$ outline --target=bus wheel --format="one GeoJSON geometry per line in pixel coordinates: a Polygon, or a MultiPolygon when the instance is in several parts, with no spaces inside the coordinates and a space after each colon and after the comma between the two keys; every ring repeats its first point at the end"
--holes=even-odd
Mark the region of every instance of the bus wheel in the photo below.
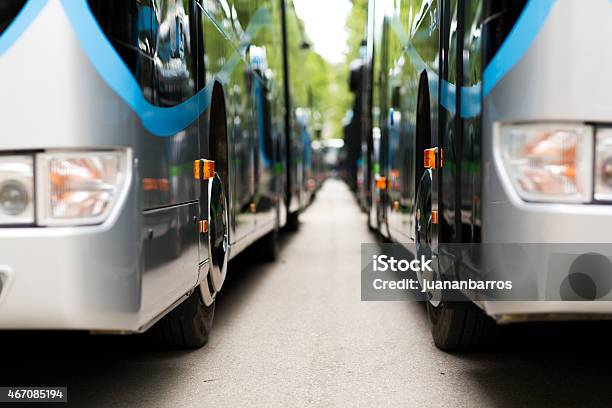
{"type": "Polygon", "coordinates": [[[178,349],[196,349],[205,345],[208,341],[213,321],[215,307],[214,303],[209,306],[205,306],[200,290],[195,289],[187,299],[168,314],[151,329],[158,343],[165,348],[178,349]]]}
{"type": "Polygon", "coordinates": [[[199,286],[189,296],[186,300],[162,319],[152,330],[156,332],[156,336],[165,347],[179,349],[188,349],[199,348],[205,345],[208,341],[213,322],[216,295],[220,292],[226,276],[229,253],[229,247],[228,228],[229,224],[227,199],[219,175],[215,174],[213,178],[208,181],[208,222],[209,254],[208,268],[204,267],[201,272],[205,271],[206,275],[199,286]]]}
{"type": "Polygon", "coordinates": [[[449,302],[434,306],[431,302],[427,302],[427,311],[429,319],[432,324],[432,335],[435,345],[440,349],[446,351],[466,351],[483,349],[492,343],[496,330],[496,323],[477,306],[473,303],[468,301],[462,302],[449,302]]]}
{"type": "MultiPolygon", "coordinates": [[[[462,301],[445,301],[442,291],[429,292],[426,304],[428,317],[432,326],[432,335],[435,345],[440,349],[446,351],[465,351],[482,349],[487,346],[495,335],[496,323],[477,306],[468,300],[462,301]]],[[[415,233],[417,254],[431,259],[431,238],[432,234],[431,207],[431,187],[432,175],[431,170],[427,170],[423,175],[419,184],[416,202],[416,229],[415,233]]],[[[435,275],[424,277],[430,281],[435,279],[435,275]]]]}

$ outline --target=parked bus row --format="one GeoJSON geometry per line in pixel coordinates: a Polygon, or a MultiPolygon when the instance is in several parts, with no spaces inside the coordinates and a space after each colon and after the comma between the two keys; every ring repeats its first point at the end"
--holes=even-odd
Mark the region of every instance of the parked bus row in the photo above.
{"type": "MultiPolygon", "coordinates": [[[[607,91],[612,86],[610,77],[602,74],[612,67],[608,42],[612,3],[606,0],[579,1],[575,0],[370,0],[361,61],[353,67],[351,86],[356,98],[354,127],[347,127],[346,175],[368,217],[368,226],[389,240],[431,250],[439,269],[443,261],[454,265],[457,276],[481,278],[480,267],[496,255],[485,249],[498,244],[571,244],[610,243],[612,185],[610,181],[612,153],[612,104],[607,91]],[[459,261],[438,250],[446,244],[474,244],[483,249],[477,258],[459,261]]],[[[573,270],[588,250],[574,248],[575,254],[554,267],[535,268],[519,256],[514,258],[507,277],[524,279],[530,286],[532,297],[517,302],[470,299],[474,302],[430,301],[426,305],[436,346],[446,350],[469,349],[484,344],[496,322],[560,319],[606,319],[612,315],[608,284],[602,281],[611,271],[573,270]],[[570,286],[579,293],[572,300],[552,300],[547,294],[547,283],[568,278],[570,286]]],[[[556,255],[550,245],[537,255],[549,260],[556,255]]],[[[594,255],[609,259],[610,251],[594,255]]]]}
{"type": "Polygon", "coordinates": [[[275,260],[279,229],[298,229],[300,211],[309,203],[319,180],[313,165],[311,113],[303,58],[311,51],[291,0],[7,0],[0,3],[0,74],[2,78],[0,158],[0,329],[65,329],[107,333],[135,333],[153,328],[165,344],[183,349],[205,345],[212,325],[216,297],[223,287],[229,260],[251,245],[260,245],[258,253],[266,260],[275,260]]]}

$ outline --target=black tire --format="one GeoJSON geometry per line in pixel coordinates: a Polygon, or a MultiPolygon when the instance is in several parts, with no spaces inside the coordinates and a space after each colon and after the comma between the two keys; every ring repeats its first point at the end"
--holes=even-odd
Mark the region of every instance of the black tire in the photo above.
{"type": "Polygon", "coordinates": [[[260,239],[257,244],[256,248],[258,259],[264,262],[273,262],[277,260],[279,248],[278,247],[278,233],[277,229],[275,229],[260,239]]]}
{"type": "Polygon", "coordinates": [[[455,351],[474,351],[484,349],[491,345],[496,336],[497,326],[493,319],[488,316],[477,306],[471,302],[467,301],[463,302],[456,302],[444,303],[435,308],[430,302],[427,302],[427,311],[429,319],[432,324],[432,336],[435,344],[439,349],[450,352],[455,351]]]}
{"type": "Polygon", "coordinates": [[[286,230],[289,231],[294,232],[298,230],[300,225],[299,218],[299,211],[294,211],[296,212],[290,213],[288,214],[287,219],[286,230]]]}
{"type": "Polygon", "coordinates": [[[154,337],[159,345],[165,348],[176,349],[195,349],[200,348],[207,344],[212,327],[215,307],[215,302],[210,306],[205,306],[202,300],[199,288],[196,288],[190,296],[182,303],[160,320],[151,330],[154,337]]]}

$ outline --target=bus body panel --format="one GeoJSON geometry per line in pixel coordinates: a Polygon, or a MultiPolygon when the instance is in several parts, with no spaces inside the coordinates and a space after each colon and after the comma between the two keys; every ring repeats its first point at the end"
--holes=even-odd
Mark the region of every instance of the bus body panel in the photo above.
{"type": "MultiPolygon", "coordinates": [[[[283,73],[280,2],[272,1],[237,2],[238,16],[234,18],[218,3],[207,2],[207,13],[200,13],[192,2],[135,1],[130,9],[125,2],[117,3],[113,21],[123,21],[122,7],[127,7],[138,22],[138,48],[115,49],[137,81],[143,96],[153,107],[171,108],[193,99],[198,90],[205,98],[204,87],[215,84],[214,92],[221,91],[226,115],[227,135],[211,134],[211,105],[186,126],[167,131],[157,131],[151,119],[138,110],[146,105],[137,105],[113,86],[104,69],[94,63],[86,39],[81,38],[74,18],[77,2],[49,0],[0,58],[0,71],[10,80],[3,83],[3,129],[8,136],[0,138],[1,153],[128,148],[130,156],[128,187],[108,219],[99,225],[80,227],[0,228],[0,329],[79,329],[116,332],[144,330],[170,310],[206,277],[208,254],[207,235],[199,233],[197,220],[206,219],[207,208],[205,191],[193,176],[193,160],[210,157],[212,142],[226,136],[229,149],[227,172],[226,185],[230,208],[231,257],[279,226],[286,171],[282,145],[294,141],[285,134],[284,120],[283,73]],[[252,36],[249,50],[243,47],[245,36],[252,36]],[[26,256],[35,249],[36,257],[26,256]]],[[[108,36],[105,41],[117,47],[116,29],[102,20],[113,3],[90,1],[91,10],[108,36]]],[[[174,123],[167,121],[156,124],[170,128],[174,123]]]]}
{"type": "MultiPolygon", "coordinates": [[[[23,86],[23,81],[6,83],[3,113],[17,112],[6,116],[6,129],[14,128],[13,137],[1,138],[1,150],[52,150],[130,147],[133,159],[132,177],[127,196],[103,225],[93,227],[2,229],[7,244],[2,243],[2,263],[11,269],[14,281],[8,289],[0,310],[0,326],[14,328],[88,328],[94,330],[135,330],[153,318],[196,284],[198,256],[197,231],[192,219],[198,213],[192,204],[174,205],[151,212],[146,208],[153,203],[146,180],[155,179],[158,193],[166,199],[158,204],[195,200],[192,175],[188,173],[190,189],[179,188],[186,184],[172,177],[169,159],[177,157],[174,152],[189,151],[182,144],[184,133],[164,139],[156,138],[143,128],[138,118],[102,80],[83,52],[59,2],[49,2],[29,29],[3,57],[0,66],[3,72],[15,72],[15,77],[41,82],[36,86],[23,86]],[[53,63],[42,77],[34,73],[36,66],[30,63],[32,55],[47,56],[53,63]],[[37,248],[41,259],[30,265],[31,259],[24,255],[30,248],[37,248]],[[36,121],[26,120],[20,112],[40,112],[36,121]],[[187,197],[173,196],[174,191],[191,194],[187,197]],[[165,149],[151,148],[154,143],[164,143],[165,149]],[[178,252],[171,244],[183,242],[178,252]],[[54,95],[50,101],[41,95],[54,95]],[[58,46],[48,48],[47,41],[58,46]],[[175,260],[170,266],[164,262],[175,260]]],[[[198,155],[197,148],[186,161],[191,164],[198,155]]]]}
{"type": "MultiPolygon", "coordinates": [[[[513,4],[503,23],[498,22],[501,13],[487,19],[486,13],[502,4],[486,0],[428,0],[420,2],[372,0],[369,6],[368,51],[364,64],[371,74],[371,105],[363,113],[365,124],[372,116],[372,124],[364,132],[364,141],[372,146],[380,128],[380,158],[370,169],[373,178],[378,170],[387,180],[386,189],[371,194],[370,218],[378,212],[378,221],[369,223],[395,242],[413,242],[415,229],[413,205],[419,185],[412,186],[411,176],[418,176],[418,157],[423,151],[416,148],[419,135],[418,73],[425,72],[428,79],[431,137],[425,147],[441,147],[445,154],[444,167],[434,171],[431,210],[439,210],[439,225],[433,230],[432,245],[444,243],[610,243],[607,225],[612,212],[607,204],[551,204],[530,203],[520,199],[501,169],[493,150],[494,129],[498,123],[585,123],[600,127],[609,126],[612,103],[607,95],[610,79],[599,74],[612,68],[612,54],[606,51],[610,28],[607,19],[612,13],[610,1],[581,2],[577,1],[524,1],[513,4]],[[491,43],[503,41],[515,24],[525,24],[518,16],[530,5],[544,15],[540,26],[528,26],[535,39],[490,89],[484,72],[498,48],[491,50],[491,43]],[[433,24],[423,24],[429,18],[433,24]]],[[[526,317],[545,319],[556,313],[568,316],[585,314],[610,315],[609,302],[544,302],[547,280],[568,274],[568,270],[559,270],[550,275],[546,264],[538,264],[531,279],[536,295],[533,302],[477,302],[486,312],[502,321],[520,320],[526,317]]],[[[376,156],[372,147],[359,158],[364,162],[376,156]]],[[[495,260],[493,254],[485,254],[481,266],[495,260]]],[[[441,257],[439,262],[452,262],[441,257]]]]}
{"type": "MultiPolygon", "coordinates": [[[[578,1],[556,1],[532,45],[519,62],[500,81],[483,100],[483,168],[489,170],[483,180],[482,239],[483,243],[581,243],[593,245],[610,242],[609,230],[612,226],[612,208],[605,204],[528,203],[520,199],[510,185],[495,157],[493,143],[496,123],[562,122],[593,123],[605,127],[612,118],[612,103],[607,92],[612,85],[612,80],[606,75],[599,75],[612,69],[612,53],[608,52],[607,40],[612,33],[608,20],[612,13],[612,7],[609,1],[593,1],[588,4],[578,1]]],[[[538,313],[585,313],[610,314],[610,303],[605,301],[589,302],[547,302],[541,301],[515,305],[510,302],[488,302],[483,305],[487,312],[496,316],[538,313]]],[[[544,264],[533,269],[536,273],[530,278],[538,299],[545,299],[547,281],[558,280],[567,275],[569,270],[557,270],[551,276],[548,265],[544,264]]],[[[554,253],[541,254],[542,260],[547,261],[554,253]]],[[[612,253],[602,253],[609,257],[612,253]]]]}

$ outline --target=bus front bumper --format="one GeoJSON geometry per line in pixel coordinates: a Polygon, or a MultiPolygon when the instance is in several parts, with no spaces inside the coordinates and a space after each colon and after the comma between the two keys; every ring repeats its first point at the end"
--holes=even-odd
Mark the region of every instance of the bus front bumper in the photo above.
{"type": "Polygon", "coordinates": [[[483,206],[483,240],[486,269],[497,268],[496,276],[511,280],[517,290],[510,301],[484,301],[478,303],[487,313],[501,322],[540,320],[563,320],[612,319],[612,214],[612,206],[604,204],[527,203],[518,199],[506,190],[498,172],[494,172],[497,180],[492,177],[487,185],[488,199],[483,206]]]}
{"type": "Polygon", "coordinates": [[[127,221],[126,214],[130,211],[124,211],[117,221],[107,225],[83,227],[49,228],[0,228],[0,329],[43,329],[119,331],[133,331],[138,329],[138,313],[141,302],[141,275],[139,265],[139,241],[134,226],[127,221]]]}

